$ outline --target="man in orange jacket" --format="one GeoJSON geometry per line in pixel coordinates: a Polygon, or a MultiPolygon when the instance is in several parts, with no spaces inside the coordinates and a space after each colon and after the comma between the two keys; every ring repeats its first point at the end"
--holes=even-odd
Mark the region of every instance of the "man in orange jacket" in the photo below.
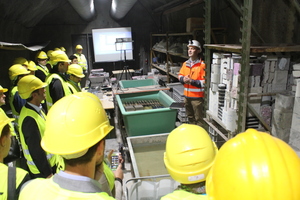
{"type": "Polygon", "coordinates": [[[204,97],[205,69],[206,66],[199,56],[201,52],[201,48],[200,43],[196,40],[191,40],[187,46],[188,48],[188,52],[189,60],[183,63],[178,76],[179,81],[184,85],[185,106],[186,112],[187,117],[190,124],[194,124],[202,126],[203,110],[204,97]]]}

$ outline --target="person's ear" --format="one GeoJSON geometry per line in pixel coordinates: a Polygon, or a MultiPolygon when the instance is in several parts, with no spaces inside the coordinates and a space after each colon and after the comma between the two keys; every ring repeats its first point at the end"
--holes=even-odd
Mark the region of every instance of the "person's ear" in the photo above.
{"type": "Polygon", "coordinates": [[[105,148],[105,144],[104,140],[101,140],[98,146],[97,147],[97,154],[101,156],[102,154],[103,156],[105,148]]]}
{"type": "Polygon", "coordinates": [[[4,137],[0,137],[0,143],[1,147],[4,147],[6,144],[6,136],[2,136],[4,137]]]}

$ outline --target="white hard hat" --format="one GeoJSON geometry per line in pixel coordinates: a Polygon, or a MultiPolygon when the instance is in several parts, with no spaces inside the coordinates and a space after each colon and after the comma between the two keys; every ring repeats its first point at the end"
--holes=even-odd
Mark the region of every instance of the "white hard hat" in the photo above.
{"type": "Polygon", "coordinates": [[[196,40],[190,40],[188,45],[186,46],[188,47],[193,46],[199,48],[201,51],[201,46],[199,42],[196,40]]]}

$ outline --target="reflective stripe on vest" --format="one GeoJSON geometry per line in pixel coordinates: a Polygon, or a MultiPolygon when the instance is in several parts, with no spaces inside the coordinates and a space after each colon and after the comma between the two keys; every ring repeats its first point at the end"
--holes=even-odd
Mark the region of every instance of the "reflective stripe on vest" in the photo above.
{"type": "MultiPolygon", "coordinates": [[[[26,117],[30,117],[34,119],[35,120],[42,138],[44,136],[45,126],[45,119],[43,119],[47,117],[45,115],[42,111],[44,118],[41,116],[35,111],[24,106],[21,111],[20,116],[19,125],[19,130],[21,143],[25,158],[26,158],[29,169],[33,174],[39,174],[40,172],[36,166],[31,156],[22,131],[23,122],[26,117]]],[[[52,154],[50,154],[46,152],[46,156],[48,160],[51,167],[53,167],[56,163],[56,157],[52,154]]]]}
{"type": "Polygon", "coordinates": [[[184,90],[194,92],[203,92],[204,90],[204,88],[199,88],[195,89],[191,88],[184,88],[184,90]]]}
{"type": "Polygon", "coordinates": [[[61,83],[64,91],[64,95],[66,96],[72,94],[70,90],[66,81],[61,77],[58,74],[54,73],[52,74],[51,74],[47,77],[45,82],[49,85],[46,86],[46,99],[48,111],[49,111],[49,110],[53,105],[53,100],[50,94],[50,91],[49,86],[53,79],[58,79],[61,83]]]}

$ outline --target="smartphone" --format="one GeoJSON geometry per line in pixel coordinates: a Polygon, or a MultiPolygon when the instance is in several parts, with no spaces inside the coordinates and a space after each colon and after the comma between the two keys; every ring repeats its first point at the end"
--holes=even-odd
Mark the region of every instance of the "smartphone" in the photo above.
{"type": "Polygon", "coordinates": [[[119,164],[119,156],[115,154],[113,156],[112,154],[111,161],[111,165],[110,165],[112,170],[114,170],[112,171],[116,170],[119,164]]]}

